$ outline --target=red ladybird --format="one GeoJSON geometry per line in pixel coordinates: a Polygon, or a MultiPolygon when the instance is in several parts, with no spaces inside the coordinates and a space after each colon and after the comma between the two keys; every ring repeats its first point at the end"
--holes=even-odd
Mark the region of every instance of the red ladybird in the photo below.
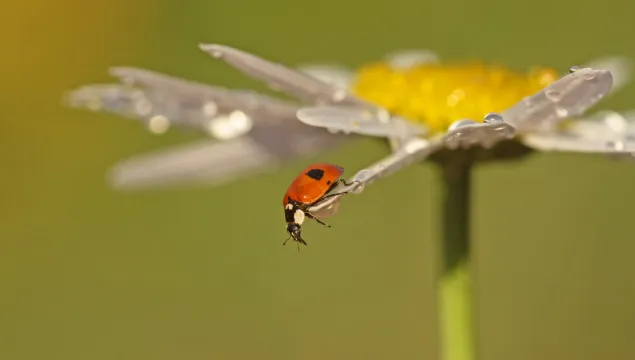
{"type": "Polygon", "coordinates": [[[348,186],[345,180],[340,178],[344,171],[342,167],[336,165],[325,163],[317,163],[309,166],[305,169],[296,177],[287,190],[283,199],[283,203],[287,225],[287,231],[290,236],[283,244],[284,245],[290,239],[302,244],[307,245],[301,236],[301,226],[306,216],[329,228],[330,226],[320,220],[308,211],[310,207],[326,199],[336,195],[344,194],[347,192],[335,193],[326,195],[340,183],[348,186]]]}

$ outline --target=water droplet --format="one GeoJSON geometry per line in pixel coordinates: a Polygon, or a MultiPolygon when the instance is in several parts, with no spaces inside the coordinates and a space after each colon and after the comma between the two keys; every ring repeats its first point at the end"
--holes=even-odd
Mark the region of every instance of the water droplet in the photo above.
{"type": "Polygon", "coordinates": [[[584,73],[583,75],[583,79],[588,80],[593,80],[596,76],[596,75],[595,71],[589,69],[589,71],[584,73]]]}
{"type": "Polygon", "coordinates": [[[363,182],[369,179],[372,175],[372,171],[369,169],[363,169],[359,171],[358,171],[353,178],[353,181],[358,181],[363,182]]]}
{"type": "Polygon", "coordinates": [[[155,134],[162,134],[166,132],[169,128],[170,124],[168,118],[162,115],[155,115],[149,119],[147,126],[150,131],[151,132],[155,134]]]}
{"type": "Polygon", "coordinates": [[[251,118],[245,113],[236,109],[235,111],[231,112],[228,117],[228,121],[232,127],[235,131],[235,135],[236,137],[244,134],[251,130],[253,123],[251,118]]]}
{"type": "Polygon", "coordinates": [[[545,95],[547,99],[553,102],[557,102],[561,100],[562,99],[562,95],[559,91],[552,89],[548,89],[545,91],[545,95]]]}
{"type": "Polygon", "coordinates": [[[570,66],[569,73],[573,73],[581,69],[580,68],[580,67],[576,65],[575,65],[571,67],[570,66]]]}
{"type": "Polygon", "coordinates": [[[356,187],[351,190],[351,192],[356,194],[361,193],[364,189],[366,184],[372,177],[374,173],[371,169],[362,169],[355,174],[352,180],[353,182],[357,182],[358,183],[356,187]]]}
{"type": "Polygon", "coordinates": [[[365,184],[362,183],[356,187],[352,190],[351,189],[351,193],[356,194],[362,193],[365,188],[365,184]]]}
{"type": "Polygon", "coordinates": [[[385,123],[389,123],[391,119],[390,113],[386,110],[384,109],[380,109],[377,114],[377,118],[378,118],[380,122],[385,123]]]}
{"type": "Polygon", "coordinates": [[[559,118],[564,118],[568,116],[569,115],[569,111],[565,108],[561,107],[557,107],[555,108],[556,114],[559,118]]]}
{"type": "Polygon", "coordinates": [[[341,101],[345,98],[347,94],[345,89],[341,89],[341,88],[334,91],[332,97],[333,101],[337,102],[341,101]]]}
{"type": "Polygon", "coordinates": [[[470,125],[478,124],[479,123],[475,121],[470,119],[461,119],[463,120],[459,120],[452,123],[448,129],[448,131],[452,131],[458,129],[458,128],[470,125]]]}
{"type": "Polygon", "coordinates": [[[206,125],[206,129],[210,135],[211,135],[215,138],[225,140],[232,139],[247,133],[251,128],[253,124],[251,119],[244,113],[240,111],[234,111],[228,115],[218,115],[210,120],[206,125]]]}
{"type": "Polygon", "coordinates": [[[628,127],[627,120],[620,114],[616,112],[611,112],[604,117],[604,122],[608,128],[612,131],[616,133],[622,133],[626,131],[628,127]]]}
{"type": "Polygon", "coordinates": [[[503,122],[504,120],[501,114],[497,113],[489,113],[485,115],[484,120],[485,123],[492,123],[503,122]]]}
{"type": "Polygon", "coordinates": [[[625,145],[622,141],[616,140],[618,141],[611,141],[607,142],[607,147],[613,150],[620,151],[624,150],[625,149],[625,145]]]}

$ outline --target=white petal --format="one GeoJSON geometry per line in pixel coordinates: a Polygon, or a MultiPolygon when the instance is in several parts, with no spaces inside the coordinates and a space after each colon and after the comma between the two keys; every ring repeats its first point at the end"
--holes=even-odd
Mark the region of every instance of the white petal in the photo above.
{"type": "Polygon", "coordinates": [[[250,129],[251,125],[241,126],[246,131],[233,131],[230,137],[225,130],[224,135],[216,136],[215,128],[226,119],[236,119],[238,114],[242,114],[242,119],[258,122],[277,122],[287,119],[294,119],[298,105],[249,91],[232,90],[196,83],[141,69],[129,68],[113,68],[112,73],[122,79],[127,85],[112,84],[83,86],[69,93],[66,97],[67,104],[74,107],[113,113],[124,117],[142,120],[147,123],[149,128],[153,129],[157,123],[156,119],[162,119],[161,124],[203,129],[215,137],[224,139],[239,136],[250,129]]]}
{"type": "Polygon", "coordinates": [[[545,151],[563,151],[625,155],[632,158],[631,154],[635,151],[635,113],[633,112],[623,114],[610,111],[602,111],[584,119],[572,121],[566,128],[558,132],[529,134],[524,137],[523,142],[529,146],[545,151]]]}
{"type": "Polygon", "coordinates": [[[415,50],[399,50],[385,55],[385,59],[392,68],[397,69],[407,69],[422,64],[431,63],[435,63],[439,61],[439,56],[434,52],[430,50],[419,49],[415,50]]]}
{"type": "Polygon", "coordinates": [[[573,121],[566,126],[566,131],[583,137],[587,139],[599,141],[613,141],[617,138],[624,137],[635,137],[635,112],[629,112],[601,111],[582,119],[573,121]]]}
{"type": "Polygon", "coordinates": [[[127,67],[115,67],[110,70],[111,74],[117,77],[124,83],[138,87],[148,94],[159,94],[159,100],[175,101],[179,109],[183,109],[184,114],[192,110],[202,110],[204,114],[209,116],[215,113],[229,113],[235,110],[240,110],[253,117],[259,115],[270,118],[287,117],[297,111],[297,105],[293,103],[261,94],[250,90],[236,90],[195,82],[143,69],[127,67]]]}
{"type": "Polygon", "coordinates": [[[515,127],[518,132],[524,132],[550,129],[563,120],[581,115],[598,102],[608,93],[612,85],[612,76],[609,71],[584,68],[567,75],[539,92],[523,100],[507,110],[502,114],[506,122],[515,127]]]}
{"type": "Polygon", "coordinates": [[[355,75],[348,69],[344,67],[336,65],[329,65],[325,64],[321,65],[314,64],[316,65],[309,65],[299,66],[298,70],[311,76],[323,82],[342,88],[349,88],[355,75]]]}
{"type": "Polygon", "coordinates": [[[121,189],[138,189],[200,183],[217,186],[238,179],[254,175],[262,172],[275,170],[287,162],[305,156],[314,156],[323,151],[332,149],[350,138],[342,135],[335,135],[303,124],[297,121],[288,121],[275,126],[269,124],[265,126],[256,124],[248,135],[221,142],[207,141],[134,157],[116,166],[111,173],[111,179],[115,187],[121,189]]]}
{"type": "MultiPolygon", "coordinates": [[[[441,147],[440,142],[431,142],[423,139],[413,138],[408,141],[400,148],[385,158],[370,166],[357,172],[353,177],[347,181],[352,185],[339,187],[333,190],[333,193],[349,192],[354,193],[359,193],[363,191],[365,186],[380,178],[387,176],[416,162],[421,161],[430,154],[441,147]]],[[[315,205],[308,210],[311,212],[316,212],[331,206],[340,199],[342,195],[335,195],[315,205]]]]}
{"type": "Polygon", "coordinates": [[[142,90],[116,84],[94,84],[80,87],[66,94],[64,101],[65,105],[77,108],[81,108],[93,111],[102,111],[114,113],[125,117],[147,119],[155,109],[146,95],[142,90]]]}
{"type": "Polygon", "coordinates": [[[446,147],[451,149],[466,148],[476,145],[482,146],[486,148],[490,148],[497,143],[504,140],[513,138],[516,133],[515,128],[500,118],[495,121],[482,123],[467,119],[458,121],[452,124],[447,132],[443,137],[443,141],[446,147]]]}
{"type": "Polygon", "coordinates": [[[635,139],[621,139],[617,138],[611,141],[601,141],[594,139],[590,139],[570,133],[537,133],[524,135],[522,140],[525,145],[543,151],[575,152],[588,153],[616,154],[629,155],[635,153],[635,139]]]}
{"type": "Polygon", "coordinates": [[[347,134],[352,133],[363,135],[390,138],[394,137],[399,138],[409,138],[413,136],[422,135],[426,132],[425,128],[416,125],[399,118],[391,118],[389,114],[383,109],[374,109],[346,106],[321,106],[319,107],[302,108],[297,112],[297,116],[300,121],[308,125],[325,128],[332,132],[343,132],[347,134]]]}
{"type": "Polygon", "coordinates": [[[202,44],[198,46],[213,57],[221,59],[248,75],[265,82],[274,90],[282,91],[298,99],[313,103],[332,103],[351,104],[361,106],[369,106],[366,102],[358,98],[345,89],[326,83],[306,74],[283,65],[271,62],[246,52],[227,46],[215,44],[202,44]]]}
{"type": "Polygon", "coordinates": [[[613,77],[613,85],[609,93],[609,94],[613,94],[620,90],[631,80],[633,64],[629,59],[619,56],[609,56],[595,59],[583,66],[586,67],[596,69],[601,69],[610,71],[613,77]]]}
{"type": "Polygon", "coordinates": [[[244,137],[222,142],[207,141],[140,156],[136,156],[119,164],[111,170],[109,177],[113,186],[121,190],[130,190],[147,189],[184,183],[188,184],[201,183],[208,185],[220,185],[245,176],[267,169],[273,169],[276,164],[274,158],[259,148],[257,144],[247,137],[244,137]]]}

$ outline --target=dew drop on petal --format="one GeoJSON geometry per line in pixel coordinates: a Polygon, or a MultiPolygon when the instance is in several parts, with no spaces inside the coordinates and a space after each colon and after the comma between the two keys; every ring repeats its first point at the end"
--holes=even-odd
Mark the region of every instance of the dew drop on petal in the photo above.
{"type": "Polygon", "coordinates": [[[561,100],[562,96],[562,95],[559,91],[552,89],[548,89],[545,91],[545,95],[547,99],[553,102],[557,102],[561,100]]]}
{"type": "Polygon", "coordinates": [[[613,150],[619,151],[624,150],[625,146],[623,142],[621,141],[610,141],[608,142],[607,143],[607,147],[613,150]]]}
{"type": "Polygon", "coordinates": [[[390,114],[387,110],[383,109],[382,109],[378,111],[377,116],[380,122],[385,123],[389,123],[391,118],[390,114]]]}
{"type": "Polygon", "coordinates": [[[351,193],[355,194],[359,194],[360,193],[364,190],[365,186],[362,182],[360,185],[356,187],[352,190],[351,189],[351,193]]]}
{"type": "Polygon", "coordinates": [[[251,118],[245,113],[239,110],[235,110],[229,114],[228,119],[232,127],[235,131],[235,136],[243,135],[244,134],[251,130],[253,124],[251,118]]]}
{"type": "Polygon", "coordinates": [[[581,69],[580,68],[580,67],[576,65],[575,65],[571,67],[570,66],[569,73],[573,73],[581,69]]]}
{"type": "Polygon", "coordinates": [[[560,118],[564,118],[568,116],[569,115],[569,111],[565,108],[560,107],[556,107],[555,112],[556,110],[556,115],[560,118]]]}
{"type": "Polygon", "coordinates": [[[363,182],[369,179],[372,175],[372,171],[369,169],[363,169],[359,171],[358,171],[353,178],[353,181],[359,181],[363,182]]]}
{"type": "Polygon", "coordinates": [[[588,71],[583,75],[583,79],[586,80],[592,80],[596,77],[596,73],[592,71],[588,71]]]}
{"type": "Polygon", "coordinates": [[[473,120],[469,119],[462,119],[464,120],[459,120],[452,123],[448,129],[448,131],[451,131],[464,126],[470,125],[477,124],[477,122],[473,120]]]}
{"type": "Polygon", "coordinates": [[[350,192],[357,194],[360,193],[364,190],[365,184],[365,182],[369,180],[372,176],[373,175],[373,171],[369,169],[362,169],[356,173],[352,180],[354,182],[359,182],[361,183],[350,192]]]}
{"type": "Polygon", "coordinates": [[[332,100],[336,102],[342,101],[346,96],[347,94],[345,89],[337,89],[332,95],[332,100]]]}
{"type": "Polygon", "coordinates": [[[504,120],[501,114],[497,113],[489,113],[485,115],[484,120],[485,123],[496,123],[503,122],[504,120]]]}
{"type": "Polygon", "coordinates": [[[162,134],[166,132],[169,128],[170,124],[168,118],[162,115],[155,115],[149,119],[147,126],[148,126],[149,131],[155,134],[162,134]]]}
{"type": "Polygon", "coordinates": [[[628,124],[625,118],[621,114],[616,112],[612,112],[604,118],[604,122],[608,128],[612,131],[616,133],[622,133],[627,130],[628,124]]]}

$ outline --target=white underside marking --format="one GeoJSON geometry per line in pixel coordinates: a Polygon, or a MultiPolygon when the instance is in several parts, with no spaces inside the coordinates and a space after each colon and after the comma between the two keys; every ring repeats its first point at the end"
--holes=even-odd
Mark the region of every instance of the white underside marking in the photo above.
{"type": "Polygon", "coordinates": [[[299,209],[295,211],[294,216],[294,220],[298,225],[302,225],[302,224],[305,219],[305,214],[301,209],[300,211],[299,209]]]}
{"type": "Polygon", "coordinates": [[[290,210],[294,207],[293,206],[292,204],[287,204],[285,207],[285,209],[290,210]]]}

